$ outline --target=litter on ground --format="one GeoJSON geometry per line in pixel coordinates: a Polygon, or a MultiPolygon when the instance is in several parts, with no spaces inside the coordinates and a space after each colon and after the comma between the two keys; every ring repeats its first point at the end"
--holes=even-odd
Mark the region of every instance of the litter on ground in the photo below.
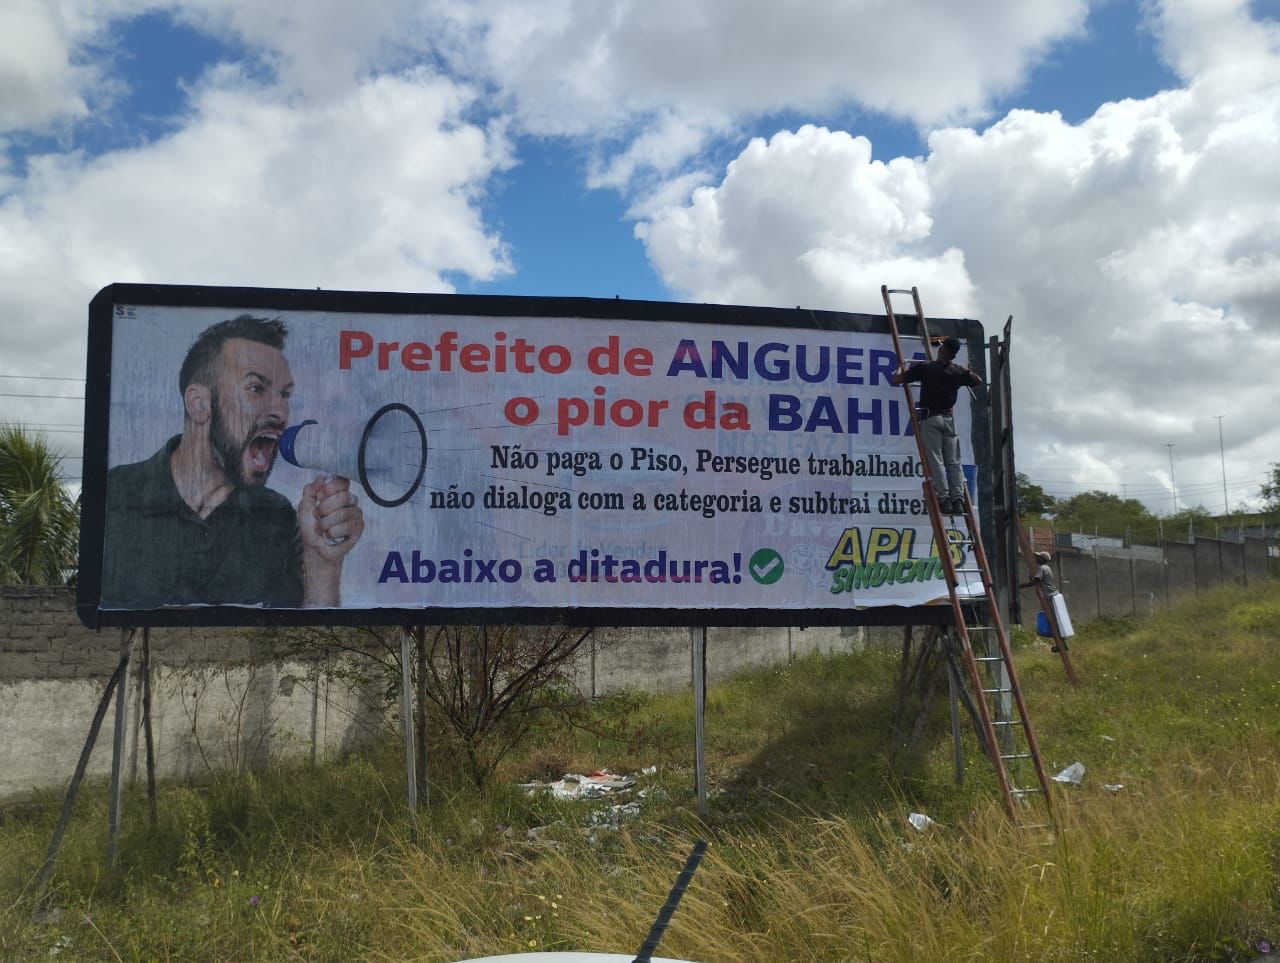
{"type": "Polygon", "coordinates": [[[1052,777],[1052,780],[1059,783],[1073,785],[1080,785],[1086,770],[1083,764],[1077,761],[1068,766],[1052,777]]]}
{"type": "Polygon", "coordinates": [[[633,787],[636,781],[634,776],[618,774],[605,769],[585,774],[566,773],[561,779],[550,782],[535,782],[519,784],[530,795],[540,791],[552,793],[555,798],[564,799],[596,798],[633,787]]]}

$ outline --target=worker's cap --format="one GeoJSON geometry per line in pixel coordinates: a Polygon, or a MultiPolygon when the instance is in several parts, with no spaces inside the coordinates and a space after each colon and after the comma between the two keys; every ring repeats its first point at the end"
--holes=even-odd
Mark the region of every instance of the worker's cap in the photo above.
{"type": "Polygon", "coordinates": [[[1035,558],[1042,563],[1047,563],[1051,557],[1050,553],[1045,551],[1035,552],[1035,558]]]}
{"type": "Polygon", "coordinates": [[[953,355],[958,354],[961,348],[961,344],[960,340],[954,337],[945,337],[941,343],[941,347],[953,355]]]}

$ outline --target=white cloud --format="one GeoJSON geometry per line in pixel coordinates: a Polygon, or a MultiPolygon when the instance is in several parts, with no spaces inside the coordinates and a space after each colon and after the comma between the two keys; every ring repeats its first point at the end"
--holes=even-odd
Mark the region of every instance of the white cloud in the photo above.
{"type": "Polygon", "coordinates": [[[314,97],[343,95],[374,68],[384,70],[407,66],[425,45],[413,0],[363,0],[359,3],[338,0],[153,0],[155,7],[169,10],[176,18],[204,32],[230,37],[252,50],[263,51],[276,70],[278,83],[284,88],[314,97]]]}
{"type": "Polygon", "coordinates": [[[1252,18],[1248,0],[1166,0],[1153,8],[1155,29],[1161,41],[1166,59],[1184,78],[1214,82],[1226,79],[1238,79],[1247,85],[1258,81],[1260,72],[1264,79],[1275,81],[1279,67],[1275,58],[1280,45],[1280,23],[1274,20],[1252,18]]]}
{"type": "Polygon", "coordinates": [[[482,224],[477,202],[493,172],[509,163],[502,137],[462,120],[471,103],[467,91],[418,71],[370,80],[340,99],[299,105],[223,69],[194,94],[191,115],[182,130],[151,145],[90,158],[75,154],[29,158],[29,175],[0,205],[0,358],[39,358],[25,372],[66,374],[83,371],[84,319],[89,298],[103,285],[115,281],[450,291],[449,271],[485,279],[507,271],[503,248],[482,224]]]}
{"type": "Polygon", "coordinates": [[[701,187],[680,203],[654,209],[639,231],[662,278],[690,297],[875,311],[879,284],[921,287],[927,312],[939,315],[978,313],[993,333],[1012,312],[1020,468],[1088,488],[1151,478],[1175,443],[1179,482],[1213,508],[1222,504],[1216,414],[1223,414],[1233,502],[1256,494],[1262,472],[1280,450],[1280,425],[1258,413],[1273,410],[1280,359],[1280,218],[1274,200],[1280,196],[1280,58],[1272,41],[1245,45],[1254,69],[1241,73],[1221,46],[1240,39],[1241,4],[1170,4],[1160,34],[1192,75],[1184,89],[1106,105],[1082,124],[1068,124],[1058,115],[1016,110],[983,132],[955,126],[932,133],[927,159],[871,162],[869,144],[846,134],[809,127],[750,144],[726,170],[719,184],[701,187]]]}
{"type": "Polygon", "coordinates": [[[92,109],[109,105],[121,89],[113,70],[117,58],[134,54],[122,48],[114,29],[141,14],[162,14],[202,32],[227,39],[272,66],[280,87],[310,97],[341,97],[373,73],[410,67],[430,45],[412,0],[368,0],[356,5],[344,0],[136,0],[6,0],[0,7],[0,130],[43,130],[87,119],[92,109]]]}
{"type": "Polygon", "coordinates": [[[622,0],[606,4],[591,0],[496,0],[487,4],[445,3],[438,8],[457,70],[490,77],[526,128],[538,134],[613,135],[621,140],[623,156],[602,166],[601,183],[621,183],[645,163],[665,171],[736,121],[793,109],[815,112],[853,104],[924,124],[982,116],[994,96],[1016,87],[1054,42],[1081,32],[1087,0],[982,0],[976,3],[924,0],[908,4],[869,0],[833,4],[826,0],[740,0],[622,0]],[[638,126],[639,138],[627,149],[638,126]]]}
{"type": "Polygon", "coordinates": [[[593,0],[365,0],[272,0],[10,0],[0,22],[0,98],[0,130],[26,128],[86,117],[90,94],[102,101],[114,54],[112,26],[141,13],[162,13],[199,30],[230,39],[273,67],[279,86],[309,98],[340,97],[374,72],[403,69],[437,56],[492,93],[488,109],[510,113],[533,134],[579,136],[592,142],[594,183],[622,187],[649,169],[666,175],[740,121],[790,110],[819,111],[851,106],[890,114],[922,125],[983,116],[994,96],[1016,87],[1055,42],[1081,32],[1089,0],[983,0],[958,6],[948,0],[918,0],[914,3],[741,0],[622,0],[604,5],[593,0]]]}
{"type": "Polygon", "coordinates": [[[638,230],[665,282],[695,299],[822,308],[851,307],[877,310],[879,285],[897,279],[929,279],[934,291],[963,315],[972,310],[972,289],[959,248],[938,247],[931,242],[930,189],[922,162],[901,157],[888,163],[871,160],[871,144],[864,138],[807,125],[796,132],[781,131],[768,141],[756,138],[729,166],[721,185],[695,189],[689,204],[662,209],[638,230]]]}
{"type": "Polygon", "coordinates": [[[94,78],[93,71],[72,65],[67,26],[56,7],[41,0],[7,0],[0,8],[0,130],[41,129],[57,121],[82,118],[88,113],[88,107],[82,92],[94,78]]]}

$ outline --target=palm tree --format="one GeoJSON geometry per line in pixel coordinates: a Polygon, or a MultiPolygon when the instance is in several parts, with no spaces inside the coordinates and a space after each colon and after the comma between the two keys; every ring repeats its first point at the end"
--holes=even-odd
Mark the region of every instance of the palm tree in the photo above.
{"type": "Polygon", "coordinates": [[[61,458],[41,434],[29,431],[20,425],[0,425],[0,584],[43,585],[64,585],[74,582],[77,562],[79,519],[79,500],[72,499],[60,481],[61,458]]]}

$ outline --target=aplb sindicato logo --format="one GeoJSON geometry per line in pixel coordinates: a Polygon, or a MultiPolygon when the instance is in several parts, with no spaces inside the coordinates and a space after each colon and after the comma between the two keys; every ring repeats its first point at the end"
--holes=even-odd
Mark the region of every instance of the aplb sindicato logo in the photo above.
{"type": "MultiPolygon", "coordinates": [[[[851,527],[843,530],[825,565],[832,574],[831,594],[836,594],[914,582],[924,583],[936,579],[945,579],[945,571],[939,556],[935,537],[922,538],[916,528],[872,527],[864,534],[860,527],[851,527]],[[919,551],[927,542],[927,552],[919,551]]],[[[963,567],[967,554],[967,539],[961,530],[949,528],[945,530],[950,558],[954,566],[963,567]]]]}

